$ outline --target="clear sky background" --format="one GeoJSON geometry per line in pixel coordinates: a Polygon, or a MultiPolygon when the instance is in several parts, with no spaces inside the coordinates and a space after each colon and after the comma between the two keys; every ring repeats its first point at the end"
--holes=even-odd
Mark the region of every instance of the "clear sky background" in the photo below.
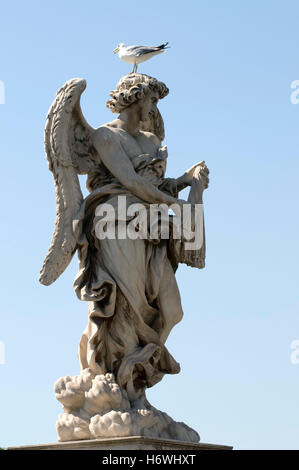
{"type": "Polygon", "coordinates": [[[207,257],[206,270],[197,270],[181,265],[177,274],[185,315],[168,338],[168,349],[181,364],[182,372],[177,376],[169,376],[147,393],[153,405],[198,430],[203,442],[233,445],[237,449],[299,449],[299,365],[291,362],[291,342],[299,338],[298,247],[299,106],[291,103],[291,82],[299,79],[299,3],[291,0],[197,1],[102,1],[54,0],[50,1],[1,1],[0,52],[0,78],[6,86],[6,103],[0,106],[1,204],[1,253],[0,340],[5,344],[5,364],[0,364],[0,446],[56,442],[55,421],[62,408],[55,398],[53,384],[60,376],[78,374],[77,346],[87,321],[87,304],[78,301],[71,287],[77,270],[77,257],[54,285],[46,288],[38,283],[39,271],[49,246],[55,221],[55,194],[52,174],[48,170],[43,147],[43,130],[47,111],[58,89],[69,78],[84,77],[88,85],[82,100],[83,111],[89,123],[96,128],[113,117],[104,104],[118,80],[132,69],[111,53],[118,43],[157,45],[169,40],[171,47],[167,53],[141,65],[139,70],[166,82],[171,92],[159,105],[166,127],[166,140],[169,151],[168,176],[179,176],[194,163],[204,159],[211,171],[210,186],[205,195],[207,257]]]}

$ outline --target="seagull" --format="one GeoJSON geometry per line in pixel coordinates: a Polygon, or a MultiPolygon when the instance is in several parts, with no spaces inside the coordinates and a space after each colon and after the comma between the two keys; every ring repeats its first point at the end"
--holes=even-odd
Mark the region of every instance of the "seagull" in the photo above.
{"type": "Polygon", "coordinates": [[[133,70],[131,73],[137,72],[137,68],[139,64],[153,57],[154,56],[164,52],[167,48],[168,42],[159,46],[137,46],[135,45],[131,46],[127,46],[123,43],[118,44],[118,45],[113,51],[114,54],[118,53],[120,59],[129,64],[134,64],[133,70]]]}

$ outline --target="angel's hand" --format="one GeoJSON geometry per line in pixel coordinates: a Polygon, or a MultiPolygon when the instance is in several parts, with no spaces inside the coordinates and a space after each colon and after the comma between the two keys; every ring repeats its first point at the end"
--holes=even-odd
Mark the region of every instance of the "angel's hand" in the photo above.
{"type": "Polygon", "coordinates": [[[202,184],[202,186],[203,190],[207,188],[209,183],[209,179],[208,177],[209,171],[207,167],[206,166],[204,161],[200,161],[202,162],[197,163],[187,170],[183,175],[178,178],[177,177],[177,181],[178,191],[180,191],[186,187],[191,186],[193,178],[196,177],[202,184]]]}
{"type": "Polygon", "coordinates": [[[208,188],[209,180],[208,174],[209,176],[209,170],[206,165],[204,161],[202,161],[197,163],[187,170],[183,176],[184,176],[186,181],[191,185],[192,181],[193,178],[196,177],[200,179],[202,183],[204,189],[208,188]]]}
{"type": "Polygon", "coordinates": [[[165,178],[161,185],[159,187],[160,190],[167,192],[173,196],[174,197],[176,197],[178,190],[178,188],[177,179],[171,178],[165,178]]]}

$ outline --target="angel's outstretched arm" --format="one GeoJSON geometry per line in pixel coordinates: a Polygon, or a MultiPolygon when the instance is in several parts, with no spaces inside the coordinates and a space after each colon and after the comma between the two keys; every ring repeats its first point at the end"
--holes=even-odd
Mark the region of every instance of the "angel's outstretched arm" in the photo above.
{"type": "Polygon", "coordinates": [[[134,168],[129,158],[121,146],[119,138],[116,133],[109,129],[102,127],[96,131],[93,142],[100,156],[103,163],[112,174],[119,180],[121,184],[137,197],[147,202],[154,203],[164,203],[168,205],[179,203],[177,199],[159,190],[146,179],[136,173],[134,168]]]}

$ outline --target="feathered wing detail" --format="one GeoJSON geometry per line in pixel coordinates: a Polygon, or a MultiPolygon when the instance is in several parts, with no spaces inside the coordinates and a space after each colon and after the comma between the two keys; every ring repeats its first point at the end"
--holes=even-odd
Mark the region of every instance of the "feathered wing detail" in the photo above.
{"type": "Polygon", "coordinates": [[[80,209],[83,199],[78,177],[78,174],[85,174],[94,168],[96,154],[92,145],[91,136],[93,128],[88,125],[83,116],[80,105],[80,97],[86,86],[86,80],[77,78],[69,80],[57,93],[56,97],[48,112],[45,130],[45,149],[50,169],[53,173],[56,193],[56,223],[51,244],[40,274],[40,282],[45,285],[50,285],[62,274],[70,262],[77,247],[77,243],[73,231],[72,225],[73,219],[80,209]]]}

